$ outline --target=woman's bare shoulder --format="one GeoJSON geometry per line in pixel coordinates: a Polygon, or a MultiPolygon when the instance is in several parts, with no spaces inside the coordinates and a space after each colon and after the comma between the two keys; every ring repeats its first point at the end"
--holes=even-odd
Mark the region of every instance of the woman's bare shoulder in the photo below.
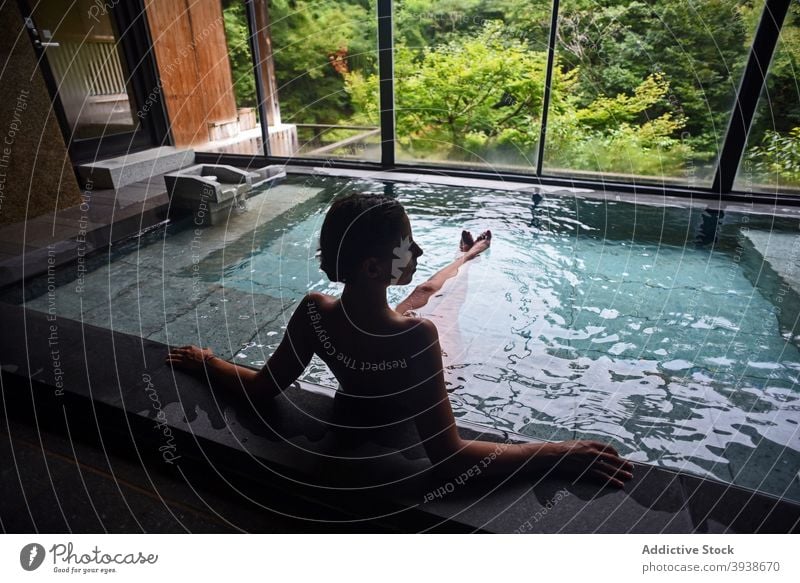
{"type": "Polygon", "coordinates": [[[406,330],[402,335],[402,341],[403,351],[413,353],[414,366],[408,368],[412,378],[417,377],[422,381],[431,379],[433,374],[442,369],[441,349],[437,327],[431,320],[419,317],[404,317],[406,330]]]}
{"type": "Polygon", "coordinates": [[[338,301],[335,297],[318,292],[308,292],[304,298],[304,303],[309,306],[312,305],[319,309],[329,309],[335,306],[338,301]]]}
{"type": "Polygon", "coordinates": [[[407,311],[401,318],[404,329],[412,333],[422,339],[430,341],[438,339],[438,331],[434,323],[430,320],[426,318],[413,315],[407,311]]]}

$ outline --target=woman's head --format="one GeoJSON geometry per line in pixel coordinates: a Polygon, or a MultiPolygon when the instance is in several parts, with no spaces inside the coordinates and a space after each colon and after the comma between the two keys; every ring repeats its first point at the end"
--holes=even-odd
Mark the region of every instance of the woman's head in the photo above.
{"type": "Polygon", "coordinates": [[[331,281],[354,283],[369,280],[387,284],[408,284],[416,268],[416,259],[423,251],[413,242],[409,220],[401,204],[394,199],[383,195],[352,194],[336,200],[326,214],[320,234],[320,266],[331,281]]]}

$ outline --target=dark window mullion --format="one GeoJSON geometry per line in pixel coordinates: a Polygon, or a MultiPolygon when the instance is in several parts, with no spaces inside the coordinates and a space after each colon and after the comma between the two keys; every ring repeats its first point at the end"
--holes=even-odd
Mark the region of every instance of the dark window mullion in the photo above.
{"type": "Polygon", "coordinates": [[[256,94],[263,148],[263,157],[265,161],[271,155],[270,148],[268,124],[269,126],[269,117],[267,116],[266,99],[264,88],[264,81],[261,68],[261,60],[258,39],[257,20],[253,0],[244,0],[248,26],[248,41],[250,45],[255,77],[256,94]]]}
{"type": "Polygon", "coordinates": [[[543,162],[549,106],[551,97],[553,72],[555,56],[559,7],[559,0],[553,0],[553,4],[548,44],[548,53],[545,78],[545,84],[543,98],[543,105],[540,130],[540,136],[537,157],[536,175],[541,177],[543,170],[543,162]]]}
{"type": "Polygon", "coordinates": [[[392,169],[395,165],[395,115],[394,106],[393,47],[393,23],[392,12],[393,4],[392,0],[378,0],[377,4],[378,28],[379,86],[381,141],[381,164],[384,169],[392,169]]]}
{"type": "Polygon", "coordinates": [[[748,135],[761,94],[766,81],[769,66],[777,44],[781,28],[792,0],[766,0],[762,15],[755,33],[753,43],[739,87],[722,149],[719,156],[712,188],[712,192],[726,194],[731,193],[748,135]]]}

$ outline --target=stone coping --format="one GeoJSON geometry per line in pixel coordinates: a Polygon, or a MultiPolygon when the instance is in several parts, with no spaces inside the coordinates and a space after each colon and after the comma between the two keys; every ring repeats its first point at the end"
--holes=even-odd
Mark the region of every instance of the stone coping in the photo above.
{"type": "MultiPolygon", "coordinates": [[[[139,452],[160,457],[164,470],[174,470],[183,463],[203,464],[212,472],[243,476],[266,483],[284,482],[294,495],[347,510],[368,529],[369,521],[388,516],[405,519],[404,529],[415,531],[443,528],[454,531],[572,533],[796,532],[800,521],[800,505],[730,485],[645,464],[636,464],[635,477],[622,491],[584,483],[575,484],[558,477],[490,479],[473,475],[448,482],[434,476],[412,426],[392,434],[352,439],[337,430],[331,391],[299,382],[270,402],[248,403],[212,392],[206,384],[164,365],[166,345],[7,304],[0,304],[4,333],[0,339],[0,364],[4,377],[30,382],[4,384],[5,407],[33,407],[38,419],[70,417],[101,432],[104,440],[131,441],[139,452]]],[[[498,442],[504,438],[496,432],[461,424],[461,436],[498,442]]]]}
{"type": "Polygon", "coordinates": [[[371,170],[362,170],[316,166],[286,165],[286,171],[291,174],[298,174],[397,182],[429,184],[531,193],[536,192],[552,196],[582,198],[612,202],[625,202],[650,206],[723,210],[730,213],[778,216],[783,218],[800,219],[800,206],[791,206],[777,202],[773,205],[755,202],[748,204],[740,202],[714,200],[705,193],[697,193],[696,197],[687,197],[626,192],[622,193],[609,188],[608,190],[598,190],[582,187],[571,187],[541,184],[541,185],[489,178],[469,178],[415,173],[412,169],[391,171],[371,170]]]}

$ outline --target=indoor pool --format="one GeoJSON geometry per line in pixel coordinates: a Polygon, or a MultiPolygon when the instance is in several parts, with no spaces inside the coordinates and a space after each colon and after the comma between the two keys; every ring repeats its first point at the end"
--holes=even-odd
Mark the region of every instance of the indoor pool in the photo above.
{"type": "MultiPolygon", "coordinates": [[[[383,193],[398,197],[410,214],[414,237],[424,250],[412,286],[391,288],[390,301],[396,303],[455,256],[461,230],[493,230],[493,246],[445,288],[429,309],[451,315],[438,323],[453,408],[459,418],[542,439],[593,438],[610,441],[628,458],[704,475],[800,501],[800,420],[798,298],[792,274],[765,260],[782,250],[787,266],[796,264],[798,221],[730,212],[723,214],[692,208],[636,205],[559,193],[511,191],[296,176],[251,199],[226,225],[199,230],[182,224],[151,233],[96,260],[79,291],[73,281],[63,284],[58,298],[60,314],[174,344],[199,343],[237,361],[260,367],[276,347],[294,304],[309,290],[338,295],[342,286],[328,282],[315,259],[320,225],[333,196],[352,191],[383,193]]],[[[333,387],[337,383],[317,358],[303,376],[306,381],[333,387]]],[[[47,293],[27,301],[30,308],[47,309],[47,293]]]]}

